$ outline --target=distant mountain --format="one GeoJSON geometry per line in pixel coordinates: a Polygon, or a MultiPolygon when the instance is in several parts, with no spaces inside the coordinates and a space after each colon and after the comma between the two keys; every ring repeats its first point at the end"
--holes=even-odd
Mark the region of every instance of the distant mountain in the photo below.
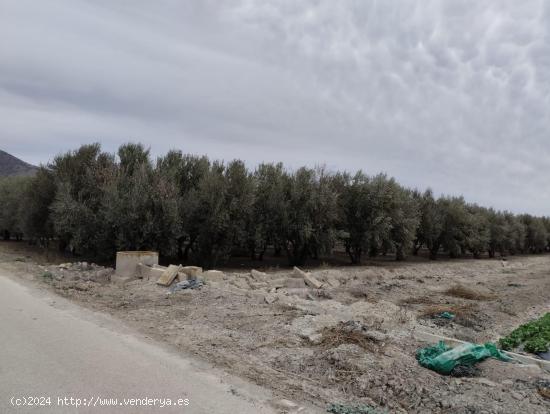
{"type": "Polygon", "coordinates": [[[19,159],[1,150],[0,151],[0,176],[32,175],[35,173],[38,168],[19,159]]]}

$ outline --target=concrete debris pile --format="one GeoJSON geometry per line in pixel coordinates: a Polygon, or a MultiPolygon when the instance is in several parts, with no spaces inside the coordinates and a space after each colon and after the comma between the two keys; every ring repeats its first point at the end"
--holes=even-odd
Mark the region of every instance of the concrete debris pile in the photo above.
{"type": "Polygon", "coordinates": [[[57,266],[50,266],[46,269],[52,274],[54,279],[59,281],[64,280],[80,280],[101,283],[108,283],[111,279],[115,269],[98,265],[94,263],[82,262],[74,262],[72,263],[64,263],[57,266]]]}

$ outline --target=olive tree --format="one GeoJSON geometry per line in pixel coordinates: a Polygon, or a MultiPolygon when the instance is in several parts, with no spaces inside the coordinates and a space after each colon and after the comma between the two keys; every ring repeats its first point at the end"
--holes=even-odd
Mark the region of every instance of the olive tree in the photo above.
{"type": "Polygon", "coordinates": [[[284,197],[286,180],[283,166],[280,162],[279,164],[260,164],[257,168],[254,174],[254,194],[251,214],[252,220],[252,224],[249,228],[249,247],[252,259],[259,258],[257,259],[262,260],[269,246],[277,247],[283,244],[280,233],[285,215],[285,201],[284,197]]]}
{"type": "Polygon", "coordinates": [[[56,194],[56,189],[55,178],[51,170],[45,167],[40,167],[37,171],[35,175],[29,178],[27,184],[22,190],[20,200],[19,217],[21,229],[29,241],[36,242],[43,246],[47,246],[49,242],[55,236],[53,223],[50,214],[50,209],[56,194]]]}
{"type": "Polygon", "coordinates": [[[112,250],[112,235],[104,217],[103,200],[105,186],[112,176],[114,157],[109,154],[101,152],[99,144],[83,145],[77,150],[58,155],[49,167],[54,174],[56,186],[56,194],[51,206],[51,219],[62,249],[68,248],[72,253],[92,255],[103,255],[112,250]]]}
{"type": "Polygon", "coordinates": [[[283,196],[284,204],[282,224],[279,230],[279,238],[282,242],[290,264],[295,265],[302,265],[311,254],[323,253],[331,249],[334,239],[334,226],[337,215],[337,195],[332,191],[330,183],[322,170],[316,170],[305,168],[301,168],[293,173],[284,174],[284,191],[283,196]]]}

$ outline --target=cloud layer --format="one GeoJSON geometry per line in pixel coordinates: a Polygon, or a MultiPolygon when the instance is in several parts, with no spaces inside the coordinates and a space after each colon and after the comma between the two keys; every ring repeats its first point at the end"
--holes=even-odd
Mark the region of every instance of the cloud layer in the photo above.
{"type": "Polygon", "coordinates": [[[251,165],[261,161],[284,161],[291,166],[325,164],[334,169],[362,169],[369,173],[387,172],[413,188],[430,186],[438,193],[464,194],[469,200],[503,209],[548,214],[550,195],[546,171],[550,168],[550,4],[542,0],[446,1],[335,1],[327,0],[282,1],[241,0],[229,1],[59,0],[39,2],[28,0],[0,0],[0,147],[30,162],[46,162],[59,152],[98,140],[110,152],[123,142],[135,140],[150,146],[155,155],[174,148],[224,159],[243,158],[251,165]]]}

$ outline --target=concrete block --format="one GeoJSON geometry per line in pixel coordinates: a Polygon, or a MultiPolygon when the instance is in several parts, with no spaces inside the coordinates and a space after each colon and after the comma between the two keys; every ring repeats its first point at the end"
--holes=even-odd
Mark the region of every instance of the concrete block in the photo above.
{"type": "Polygon", "coordinates": [[[251,273],[251,277],[255,279],[256,280],[262,280],[266,278],[267,277],[267,273],[258,271],[259,270],[252,269],[250,273],[251,273]]]}
{"type": "Polygon", "coordinates": [[[166,269],[154,267],[150,267],[145,265],[141,264],[138,264],[138,273],[142,279],[147,280],[158,280],[162,275],[166,269]]]}
{"type": "Polygon", "coordinates": [[[322,283],[315,278],[310,274],[309,273],[305,273],[303,277],[305,284],[316,289],[320,289],[323,285],[322,283]]]}
{"type": "Polygon", "coordinates": [[[204,280],[211,281],[219,281],[223,279],[224,275],[225,274],[221,271],[217,270],[210,270],[203,272],[201,276],[204,280]]]}
{"type": "Polygon", "coordinates": [[[181,269],[181,265],[170,265],[167,269],[163,271],[162,275],[160,277],[157,281],[157,285],[158,284],[162,286],[170,286],[178,274],[178,273],[181,269]]]}
{"type": "Polygon", "coordinates": [[[138,264],[140,263],[151,266],[158,263],[158,253],[150,251],[119,251],[116,256],[116,275],[123,277],[137,277],[138,271],[138,264]]]}
{"type": "Polygon", "coordinates": [[[293,277],[298,278],[302,278],[308,286],[318,289],[322,287],[323,285],[322,283],[315,278],[309,273],[307,273],[303,271],[297,267],[293,267],[293,277]]]}
{"type": "Polygon", "coordinates": [[[195,278],[199,276],[203,273],[203,271],[202,267],[192,266],[186,266],[181,268],[180,272],[183,273],[189,277],[187,278],[195,278]]]}
{"type": "MultiPolygon", "coordinates": [[[[277,279],[269,280],[269,286],[274,289],[286,287],[287,285],[287,278],[281,278],[277,279]]],[[[301,278],[300,281],[302,281],[301,278]]]]}
{"type": "Polygon", "coordinates": [[[306,273],[297,267],[296,266],[292,268],[294,269],[293,270],[292,277],[297,278],[303,278],[306,273]]]}

